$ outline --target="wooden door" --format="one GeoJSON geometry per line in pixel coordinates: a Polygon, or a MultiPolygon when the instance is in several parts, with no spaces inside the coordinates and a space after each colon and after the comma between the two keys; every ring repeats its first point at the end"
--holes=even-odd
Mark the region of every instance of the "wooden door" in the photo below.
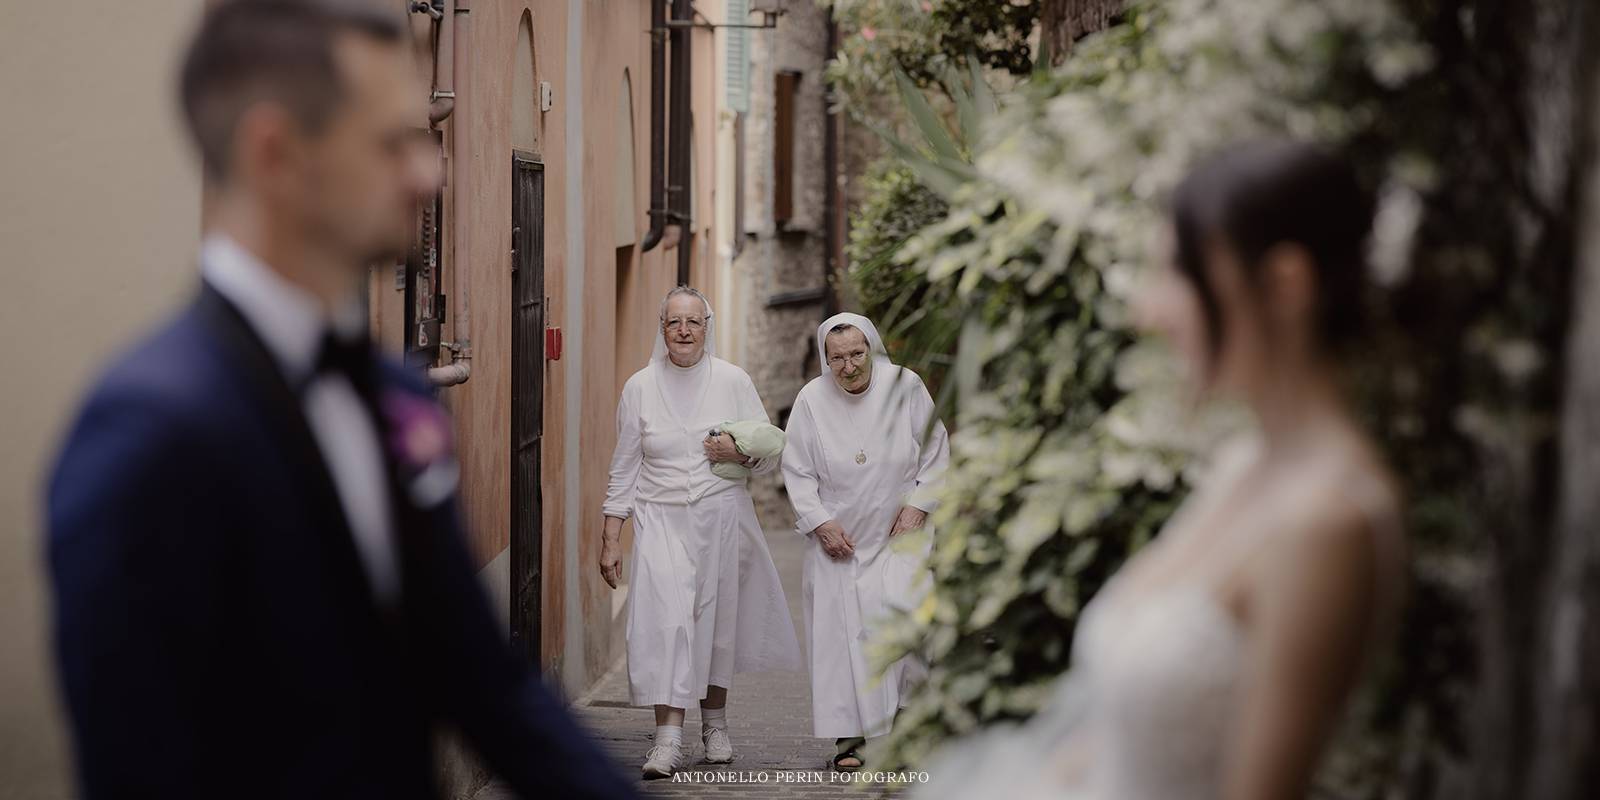
{"type": "Polygon", "coordinates": [[[545,298],[544,289],[543,164],[520,151],[513,156],[512,346],[511,449],[512,468],[510,553],[511,565],[511,642],[537,669],[541,664],[540,618],[542,581],[541,568],[542,539],[541,452],[543,425],[545,298]]]}

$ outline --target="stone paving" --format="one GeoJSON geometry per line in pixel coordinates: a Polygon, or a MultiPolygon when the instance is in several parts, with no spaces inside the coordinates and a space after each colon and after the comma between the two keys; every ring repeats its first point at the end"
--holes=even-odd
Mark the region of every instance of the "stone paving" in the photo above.
{"type": "MultiPolygon", "coordinates": [[[[688,765],[677,779],[640,780],[637,785],[643,797],[781,800],[786,797],[813,800],[864,800],[886,796],[884,790],[851,782],[850,776],[833,772],[829,766],[834,744],[811,736],[811,714],[808,676],[802,672],[739,673],[730,691],[728,707],[729,729],[736,753],[733,764],[712,765],[703,762],[698,708],[688,710],[684,738],[688,765]]],[[[637,777],[652,738],[654,722],[653,709],[629,706],[624,666],[620,661],[574,709],[599,742],[617,761],[624,774],[637,777]]],[[[789,530],[768,532],[768,539],[789,603],[792,616],[803,641],[802,615],[798,604],[803,540],[789,530]]],[[[514,793],[492,784],[473,800],[515,800],[514,793]]]]}

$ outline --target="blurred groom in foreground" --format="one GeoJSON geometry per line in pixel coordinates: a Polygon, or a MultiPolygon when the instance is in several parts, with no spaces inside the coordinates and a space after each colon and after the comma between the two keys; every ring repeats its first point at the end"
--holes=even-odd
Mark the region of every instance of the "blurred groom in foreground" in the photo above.
{"type": "Polygon", "coordinates": [[[184,118],[200,152],[211,200],[196,298],[177,317],[114,362],[92,390],[59,457],[48,491],[49,559],[53,580],[56,643],[84,797],[437,798],[431,737],[442,722],[457,726],[493,771],[526,797],[627,798],[633,791],[557,700],[510,651],[480,586],[458,525],[449,423],[418,378],[380,360],[370,347],[360,298],[369,265],[396,258],[410,243],[416,203],[439,186],[439,158],[426,133],[425,90],[412,80],[404,19],[370,4],[332,0],[232,0],[206,15],[185,56],[180,84],[184,118]]]}

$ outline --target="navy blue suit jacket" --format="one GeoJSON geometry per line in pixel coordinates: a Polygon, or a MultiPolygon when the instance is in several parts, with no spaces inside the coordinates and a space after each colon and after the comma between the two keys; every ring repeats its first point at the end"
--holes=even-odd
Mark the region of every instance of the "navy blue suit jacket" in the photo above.
{"type": "MultiPolygon", "coordinates": [[[[627,798],[633,791],[557,700],[507,647],[462,539],[453,498],[429,510],[397,502],[402,592],[398,608],[383,611],[373,598],[331,478],[295,396],[260,340],[222,295],[203,285],[197,301],[171,323],[114,363],[91,393],[59,457],[48,491],[48,556],[53,579],[56,645],[84,795],[89,798],[293,797],[409,798],[438,797],[430,739],[442,722],[459,728],[490,768],[526,796],[627,798]]],[[[378,380],[383,390],[429,394],[419,378],[385,365],[378,380]]]]}

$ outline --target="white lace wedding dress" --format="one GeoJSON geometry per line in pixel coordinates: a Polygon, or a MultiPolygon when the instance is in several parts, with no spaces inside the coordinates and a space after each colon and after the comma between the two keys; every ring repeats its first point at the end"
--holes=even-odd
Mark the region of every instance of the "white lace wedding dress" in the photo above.
{"type": "MultiPolygon", "coordinates": [[[[918,800],[993,797],[1014,800],[1065,798],[1088,800],[1205,800],[1219,796],[1224,753],[1240,686],[1248,680],[1244,633],[1236,618],[1222,605],[1206,568],[1198,567],[1181,582],[1132,594],[1119,588],[1122,572],[1111,580],[1082,611],[1073,646],[1073,668],[1059,681],[1046,707],[1025,724],[998,727],[945,747],[927,764],[930,780],[914,793],[918,800]]],[[[1379,539],[1389,540],[1399,532],[1387,491],[1375,484],[1360,491],[1345,490],[1371,520],[1379,539]]],[[[1244,464],[1218,461],[1215,478],[1186,504],[1185,511],[1206,505],[1244,464]]],[[[1182,512],[1168,527],[1179,528],[1182,512]]]]}
{"type": "Polygon", "coordinates": [[[945,749],[929,764],[930,782],[917,791],[918,798],[1000,797],[1009,800],[1080,798],[1099,800],[1190,800],[1215,796],[1235,690],[1242,677],[1241,635],[1232,617],[1203,590],[1185,588],[1142,597],[1137,603],[1096,600],[1084,610],[1075,640],[1072,672],[1060,681],[1048,706],[1025,725],[994,729],[945,749]]]}

